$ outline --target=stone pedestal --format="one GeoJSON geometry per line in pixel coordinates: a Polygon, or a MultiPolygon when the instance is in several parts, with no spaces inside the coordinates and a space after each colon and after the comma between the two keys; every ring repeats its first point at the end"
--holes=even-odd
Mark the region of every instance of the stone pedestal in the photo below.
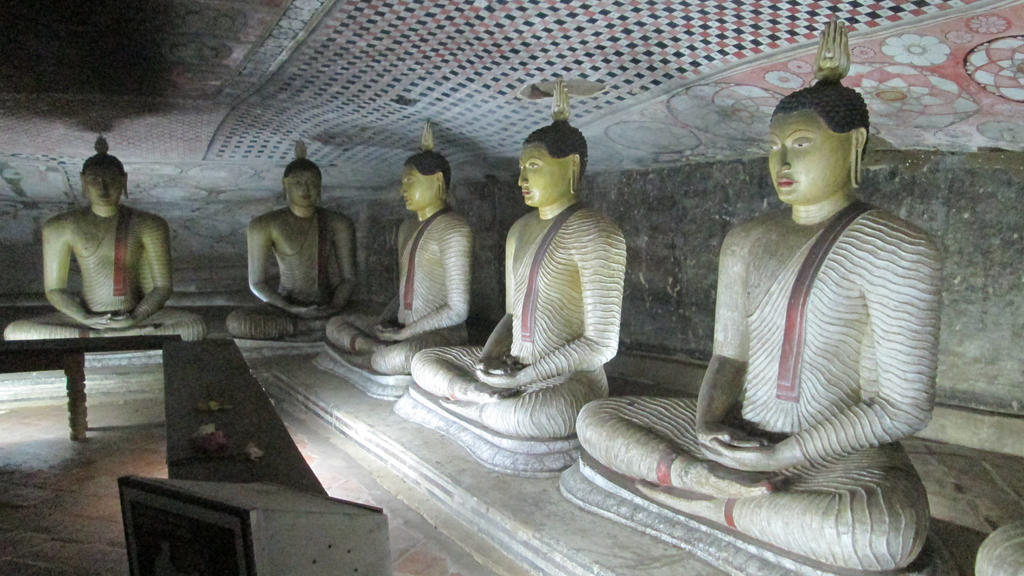
{"type": "Polygon", "coordinates": [[[691,553],[729,573],[771,576],[811,576],[869,574],[873,576],[957,576],[957,569],[945,548],[934,535],[930,533],[924,548],[916,561],[904,570],[881,572],[840,571],[813,561],[795,556],[708,521],[692,518],[648,500],[634,488],[635,481],[604,467],[583,451],[578,462],[560,476],[560,490],[565,497],[584,509],[656,537],[691,553]]]}
{"type": "Polygon", "coordinates": [[[464,448],[484,466],[502,473],[525,477],[544,477],[555,476],[574,462],[579,452],[579,443],[575,436],[563,439],[535,440],[515,438],[488,430],[449,411],[430,395],[414,384],[396,404],[393,411],[401,417],[444,434],[464,448]]]}
{"type": "Polygon", "coordinates": [[[377,372],[370,366],[370,354],[351,354],[342,352],[330,344],[325,344],[323,351],[314,360],[314,364],[319,368],[343,378],[371,397],[383,400],[394,401],[401,397],[413,382],[411,375],[388,375],[377,372]]]}
{"type": "Polygon", "coordinates": [[[1000,527],[987,537],[978,551],[975,568],[975,576],[1010,576],[1024,574],[1024,521],[1019,521],[1000,527]]]}
{"type": "MultiPolygon", "coordinates": [[[[316,417],[366,451],[366,457],[376,459],[401,478],[402,499],[440,529],[460,541],[473,541],[460,535],[468,532],[490,543],[494,551],[514,560],[522,573],[573,576],[723,576],[723,572],[690,553],[622,525],[595,517],[559,495],[557,477],[529,479],[497,473],[484,467],[457,444],[393,413],[393,405],[373,399],[298,356],[258,362],[252,369],[273,398],[278,409],[316,417]],[[461,525],[452,530],[445,514],[461,525]]],[[[473,549],[474,557],[487,558],[490,565],[503,565],[483,546],[473,549]]]]}
{"type": "Polygon", "coordinates": [[[316,354],[322,351],[324,346],[324,342],[299,342],[272,340],[260,340],[235,338],[234,340],[239,349],[247,360],[267,358],[282,356],[307,355],[316,354]]]}

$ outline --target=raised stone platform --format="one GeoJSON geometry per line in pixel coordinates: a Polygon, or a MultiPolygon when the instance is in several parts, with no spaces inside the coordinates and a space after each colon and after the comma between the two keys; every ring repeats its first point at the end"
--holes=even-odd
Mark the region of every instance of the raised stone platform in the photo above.
{"type": "MultiPolygon", "coordinates": [[[[347,437],[364,451],[366,460],[378,461],[403,480],[400,497],[451,537],[462,542],[468,534],[478,536],[509,555],[529,573],[537,574],[665,576],[727,574],[726,567],[714,567],[699,555],[619,523],[599,517],[572,503],[559,492],[559,481],[553,478],[528,479],[498,474],[480,465],[471,455],[444,436],[404,420],[392,413],[393,403],[373,399],[340,378],[312,366],[313,353],[307,357],[295,356],[251,360],[252,369],[281,407],[312,415],[347,437]]],[[[927,487],[934,531],[948,547],[962,575],[973,569],[977,547],[993,528],[1020,519],[1024,513],[1024,459],[923,440],[910,439],[903,443],[927,487]]],[[[612,395],[650,392],[612,381],[612,395]]]]}
{"type": "MultiPolygon", "coordinates": [[[[531,573],[588,576],[705,576],[726,574],[699,557],[627,527],[601,519],[571,503],[560,494],[556,478],[524,478],[499,474],[484,467],[448,438],[394,415],[391,403],[369,398],[355,387],[311,365],[311,358],[293,357],[251,362],[253,372],[277,401],[301,407],[351,439],[404,479],[430,506],[441,507],[471,531],[493,543],[531,573]]],[[[416,498],[407,503],[428,515],[416,498]]]]}
{"type": "Polygon", "coordinates": [[[339,351],[329,343],[325,343],[322,350],[314,360],[314,364],[321,369],[339,376],[355,386],[371,397],[384,400],[396,400],[402,396],[413,382],[411,375],[387,375],[376,372],[369,365],[370,354],[346,354],[339,351]]]}
{"type": "Polygon", "coordinates": [[[306,356],[319,353],[323,350],[325,345],[322,341],[306,342],[271,340],[260,340],[235,338],[234,341],[247,361],[252,360],[285,356],[306,356]]]}
{"type": "Polygon", "coordinates": [[[580,445],[576,437],[562,439],[540,440],[528,440],[511,437],[491,431],[448,411],[432,397],[414,384],[395,405],[395,413],[408,420],[444,434],[467,450],[476,460],[488,468],[506,474],[534,478],[555,476],[574,462],[579,453],[580,445]]]}
{"type": "Polygon", "coordinates": [[[709,522],[687,517],[650,501],[637,492],[632,480],[604,467],[583,452],[579,461],[563,473],[560,480],[560,489],[565,497],[584,509],[651,535],[690,552],[731,573],[771,576],[819,576],[841,574],[884,576],[955,576],[959,573],[945,547],[931,534],[916,562],[903,571],[839,571],[807,559],[801,559],[709,522]]]}

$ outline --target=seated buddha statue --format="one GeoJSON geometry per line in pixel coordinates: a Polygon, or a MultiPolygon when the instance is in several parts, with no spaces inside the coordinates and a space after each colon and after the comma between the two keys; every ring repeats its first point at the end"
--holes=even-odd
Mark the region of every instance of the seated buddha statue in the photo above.
{"type": "Polygon", "coordinates": [[[288,206],[253,218],[247,228],[248,274],[250,291],[265,304],[257,307],[236,309],[225,319],[228,333],[237,338],[258,339],[318,340],[322,338],[327,319],[340,311],[347,302],[354,286],[354,228],[351,220],[342,214],[319,207],[322,177],[319,167],[307,158],[305,145],[299,140],[295,149],[295,159],[286,166],[282,182],[288,206]],[[272,287],[271,255],[277,263],[278,286],[272,287]]]}
{"type": "Polygon", "coordinates": [[[44,287],[47,300],[58,311],[37,318],[14,321],[5,328],[5,340],[17,340],[147,335],[179,335],[185,340],[201,340],[206,334],[205,322],[197,314],[163,307],[172,292],[172,283],[169,229],[166,221],[155,215],[121,205],[120,201],[127,193],[127,175],[121,161],[109,154],[106,140],[101,136],[95,141],[96,154],[85,160],[81,174],[82,189],[91,206],[70,211],[50,218],[42,227],[44,287]],[[72,255],[81,271],[81,295],[71,292],[68,285],[72,255]]]}
{"type": "MultiPolygon", "coordinates": [[[[429,122],[424,127],[420,152],[405,160],[401,182],[401,191],[407,209],[415,213],[416,217],[402,222],[398,234],[399,282],[398,293],[371,327],[353,315],[334,316],[327,324],[326,335],[332,345],[347,355],[369,355],[368,363],[371,370],[387,375],[409,374],[412,357],[421,350],[439,346],[465,344],[467,339],[465,321],[469,312],[472,246],[472,231],[464,218],[449,208],[446,199],[451,176],[450,166],[444,156],[434,151],[432,131],[429,122]]],[[[405,391],[403,385],[395,398],[405,391]]]]}
{"type": "Polygon", "coordinates": [[[939,324],[940,256],[928,235],[914,225],[854,198],[868,131],[868,111],[860,94],[840,84],[850,65],[845,28],[835,21],[828,25],[819,48],[814,85],[784,97],[774,111],[770,126],[769,172],[779,199],[789,207],[737,226],[725,238],[719,261],[713,354],[696,398],[617,397],[595,402],[583,408],[576,426],[584,453],[631,484],[638,495],[683,514],[719,525],[724,531],[830,567],[858,571],[896,570],[909,565],[923,548],[929,525],[929,508],[923,484],[898,441],[922,429],[930,419],[934,400],[939,324]]]}
{"type": "Polygon", "coordinates": [[[978,550],[975,565],[975,576],[1017,576],[1024,573],[1024,520],[1019,520],[1002,526],[991,533],[983,542],[978,550]]]}
{"type": "Polygon", "coordinates": [[[506,314],[493,330],[485,345],[435,348],[417,353],[412,362],[413,387],[395,408],[404,417],[411,395],[495,438],[571,443],[573,452],[566,462],[534,465],[528,457],[520,470],[503,454],[488,462],[487,450],[469,451],[486,465],[505,472],[528,475],[556,472],[570,464],[578,447],[575,438],[575,417],[586,402],[607,396],[608,388],[603,365],[617,353],[626,252],[623,236],[616,224],[601,214],[579,205],[579,187],[587,161],[587,143],[582,133],[568,122],[568,92],[560,81],[555,88],[554,122],[527,136],[521,153],[519,183],[525,204],[535,209],[516,221],[507,235],[505,255],[506,314]]]}

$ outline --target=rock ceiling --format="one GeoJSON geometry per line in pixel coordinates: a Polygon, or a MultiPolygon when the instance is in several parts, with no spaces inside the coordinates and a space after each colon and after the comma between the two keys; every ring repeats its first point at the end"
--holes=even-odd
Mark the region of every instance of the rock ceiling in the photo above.
{"type": "Polygon", "coordinates": [[[8,196],[57,191],[72,198],[77,172],[97,132],[103,132],[140,183],[162,188],[160,198],[183,200],[200,193],[274,188],[296,138],[307,140],[311,158],[324,165],[328,187],[369,193],[395,184],[402,160],[416,149],[422,121],[432,119],[439,148],[455,163],[457,180],[511,173],[522,138],[549,120],[548,103],[516,97],[525,84],[562,76],[600,82],[607,87],[599,95],[573,101],[573,122],[589,136],[592,171],[645,167],[763,154],[769,114],[780,96],[809,83],[818,29],[834,13],[849,24],[854,62],[847,84],[861,89],[871,108],[873,132],[895,147],[968,151],[983,148],[1024,149],[1024,4],[1018,1],[860,0],[841,2],[790,0],[663,1],[659,0],[529,1],[493,0],[141,0],[137,2],[36,0],[0,7],[5,30],[0,78],[0,165],[8,196]]]}

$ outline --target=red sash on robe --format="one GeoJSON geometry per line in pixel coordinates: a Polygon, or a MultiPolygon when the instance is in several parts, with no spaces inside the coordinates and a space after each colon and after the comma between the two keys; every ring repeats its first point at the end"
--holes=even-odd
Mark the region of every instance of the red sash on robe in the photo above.
{"type": "Polygon", "coordinates": [[[128,282],[127,257],[129,238],[129,230],[132,211],[122,206],[118,211],[115,236],[113,282],[112,292],[114,297],[122,297],[127,295],[128,289],[128,282]]]}
{"type": "Polygon", "coordinates": [[[793,284],[787,306],[785,328],[778,370],[776,398],[790,402],[798,402],[800,394],[799,390],[802,353],[804,340],[806,305],[815,279],[826,258],[845,230],[858,218],[874,207],[861,201],[854,201],[833,217],[814,242],[802,263],[793,284]]]}
{"type": "Polygon", "coordinates": [[[528,343],[533,341],[537,301],[538,300],[537,285],[538,277],[541,265],[554,238],[567,220],[582,206],[578,202],[566,208],[555,217],[553,222],[546,231],[533,257],[528,277],[528,281],[523,303],[521,319],[521,340],[528,343]]]}
{"type": "Polygon", "coordinates": [[[330,292],[329,261],[330,255],[331,239],[330,228],[324,210],[318,208],[316,214],[317,220],[318,234],[317,238],[318,242],[317,249],[317,289],[322,299],[329,300],[332,296],[330,292]]]}
{"type": "Polygon", "coordinates": [[[407,267],[403,295],[403,305],[405,310],[412,310],[414,295],[415,264],[417,251],[420,243],[430,225],[439,217],[443,214],[448,212],[449,208],[446,206],[422,222],[412,242],[407,263],[407,267]]]}

